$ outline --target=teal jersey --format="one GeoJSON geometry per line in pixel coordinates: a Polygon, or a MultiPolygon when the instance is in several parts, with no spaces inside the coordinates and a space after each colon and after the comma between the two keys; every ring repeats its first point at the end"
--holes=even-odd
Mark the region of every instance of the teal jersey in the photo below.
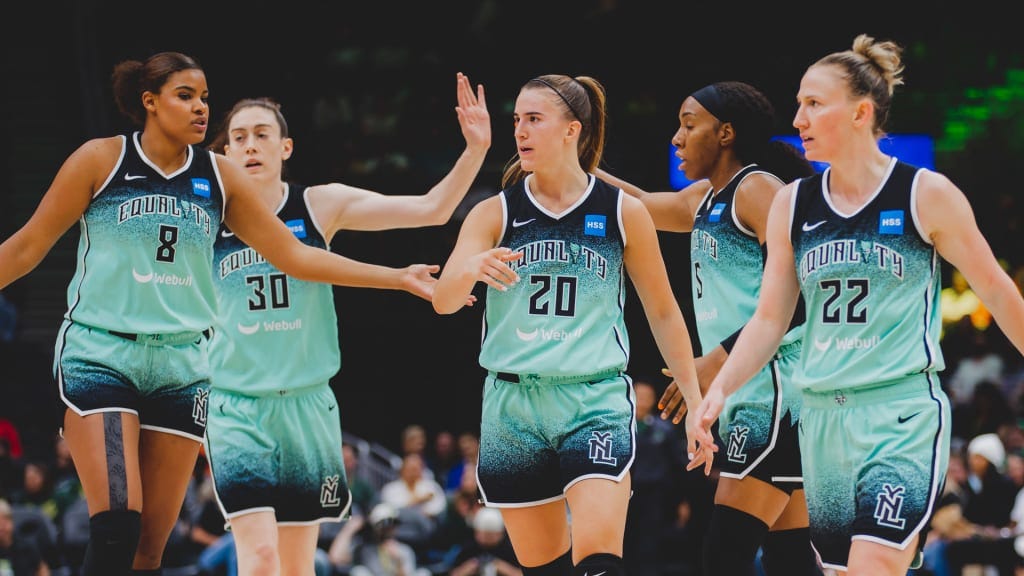
{"type": "Polygon", "coordinates": [[[104,329],[130,333],[157,334],[205,330],[213,324],[216,304],[211,267],[214,238],[223,216],[224,199],[220,177],[213,154],[189,145],[184,165],[171,174],[165,174],[144,155],[137,132],[129,136],[122,136],[122,154],[110,175],[94,196],[81,218],[76,271],[67,290],[67,320],[104,329]]]}
{"type": "Polygon", "coordinates": [[[940,318],[939,302],[940,274],[937,252],[921,233],[915,209],[918,168],[894,159],[876,194],[861,208],[849,215],[838,211],[830,201],[828,182],[830,171],[800,180],[792,199],[791,234],[796,270],[806,304],[807,320],[802,361],[797,377],[799,386],[817,392],[870,387],[914,374],[943,370],[944,362],[939,344],[940,318]]]}
{"type": "MultiPolygon", "coordinates": [[[[756,173],[772,175],[753,164],[742,168],[721,191],[709,190],[694,216],[694,225],[690,237],[691,283],[696,326],[703,354],[707,354],[724,340],[744,326],[753,315],[758,301],[766,256],[755,232],[745,227],[736,215],[735,200],[736,191],[745,178],[756,173]]],[[[801,306],[794,316],[794,324],[784,338],[782,346],[800,340],[803,311],[801,306]]]]}
{"type": "Polygon", "coordinates": [[[540,205],[529,191],[529,177],[500,193],[504,215],[504,226],[499,245],[523,252],[523,257],[508,264],[520,274],[520,281],[504,292],[491,288],[487,289],[482,348],[479,357],[481,366],[491,371],[538,375],[546,377],[582,375],[617,369],[624,370],[628,362],[629,346],[624,319],[625,289],[623,267],[623,249],[626,240],[621,225],[621,191],[590,174],[590,184],[580,199],[561,214],[552,213],[540,205]]]}
{"type": "MultiPolygon", "coordinates": [[[[331,284],[295,280],[277,269],[225,227],[221,229],[216,242],[214,263],[219,317],[210,346],[210,360],[213,374],[211,387],[254,396],[258,396],[325,383],[340,370],[340,355],[337,320],[331,284]]],[[[287,183],[277,215],[303,244],[327,250],[328,244],[321,228],[307,205],[307,187],[287,183]]]]}

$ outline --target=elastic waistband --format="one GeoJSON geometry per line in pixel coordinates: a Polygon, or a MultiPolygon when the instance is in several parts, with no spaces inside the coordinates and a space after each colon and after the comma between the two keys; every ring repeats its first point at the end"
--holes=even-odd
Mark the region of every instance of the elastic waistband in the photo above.
{"type": "Polygon", "coordinates": [[[256,391],[245,391],[228,387],[227,388],[218,386],[215,379],[211,387],[211,393],[221,394],[252,399],[290,397],[294,398],[323,392],[325,390],[330,390],[329,382],[325,382],[311,385],[305,385],[300,387],[285,389],[276,389],[256,391]]]}
{"type": "Polygon", "coordinates": [[[802,340],[796,340],[796,341],[785,344],[779,347],[776,353],[776,357],[785,357],[794,354],[798,354],[802,350],[803,342],[802,340]]]}
{"type": "MultiPolygon", "coordinates": [[[[820,392],[803,390],[802,401],[804,406],[823,408],[839,408],[883,403],[906,398],[918,396],[932,392],[933,384],[929,376],[920,374],[894,380],[867,388],[843,389],[820,392]]],[[[938,381],[936,377],[934,387],[938,388],[938,381]]]]}
{"type": "Polygon", "coordinates": [[[621,375],[622,371],[618,369],[611,369],[605,371],[584,375],[547,376],[536,374],[518,374],[506,372],[489,372],[489,375],[499,380],[511,383],[536,384],[569,384],[594,382],[621,375]]]}
{"type": "Polygon", "coordinates": [[[210,338],[212,331],[210,328],[202,331],[189,331],[173,333],[144,334],[140,333],[130,333],[97,328],[114,336],[146,345],[155,346],[162,346],[169,345],[171,346],[197,342],[201,338],[210,338]]]}

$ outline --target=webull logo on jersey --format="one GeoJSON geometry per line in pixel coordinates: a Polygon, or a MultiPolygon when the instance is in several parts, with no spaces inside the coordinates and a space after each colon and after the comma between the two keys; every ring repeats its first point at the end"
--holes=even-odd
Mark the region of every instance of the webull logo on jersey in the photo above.
{"type": "Polygon", "coordinates": [[[151,194],[132,198],[121,203],[118,208],[118,216],[117,223],[121,224],[137,217],[155,215],[166,215],[193,222],[201,228],[208,237],[210,233],[212,220],[208,213],[199,205],[181,200],[173,196],[157,194],[151,194]]]}
{"type": "Polygon", "coordinates": [[[522,252],[523,256],[517,260],[508,262],[509,267],[515,270],[540,262],[567,262],[579,263],[581,258],[585,268],[592,271],[600,279],[605,281],[608,270],[607,260],[600,254],[589,247],[560,240],[539,240],[514,249],[515,252],[522,252]]]}
{"type": "Polygon", "coordinates": [[[141,273],[133,267],[132,273],[134,280],[141,284],[148,284],[174,286],[191,287],[194,279],[190,276],[180,276],[173,274],[148,272],[150,273],[141,273]]]}
{"type": "Polygon", "coordinates": [[[835,240],[820,244],[804,253],[800,260],[799,273],[801,281],[805,280],[809,275],[816,272],[832,266],[864,263],[874,265],[883,270],[889,270],[893,275],[902,280],[904,276],[904,258],[902,254],[888,246],[877,242],[852,240],[835,240]]]}
{"type": "Polygon", "coordinates": [[[232,252],[221,259],[218,266],[219,273],[221,280],[232,273],[257,264],[264,263],[265,259],[257,252],[248,246],[242,249],[232,252]]]}
{"type": "Polygon", "coordinates": [[[295,219],[284,222],[289,229],[297,238],[301,239],[306,238],[307,234],[304,219],[295,219]]]}
{"type": "Polygon", "coordinates": [[[578,328],[570,331],[559,329],[548,330],[543,328],[536,328],[531,331],[524,331],[517,327],[516,335],[521,341],[528,342],[536,340],[538,337],[543,341],[567,341],[579,339],[582,335],[582,328],[578,328]]]}
{"type": "Polygon", "coordinates": [[[606,236],[606,215],[597,215],[589,214],[585,216],[584,229],[584,235],[604,237],[606,236]]]}
{"type": "Polygon", "coordinates": [[[843,338],[831,338],[824,340],[815,340],[814,345],[817,350],[824,353],[833,347],[838,351],[868,350],[877,346],[880,341],[880,337],[876,335],[868,338],[847,337],[843,338]]]}
{"type": "Polygon", "coordinates": [[[235,326],[242,335],[251,335],[257,333],[262,329],[265,332],[276,332],[302,330],[302,319],[299,318],[291,321],[284,320],[270,321],[258,321],[250,325],[239,323],[235,326]]]}

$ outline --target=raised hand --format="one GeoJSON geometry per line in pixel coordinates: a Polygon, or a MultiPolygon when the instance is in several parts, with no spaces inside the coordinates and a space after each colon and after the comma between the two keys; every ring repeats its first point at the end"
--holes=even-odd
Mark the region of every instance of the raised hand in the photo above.
{"type": "Polygon", "coordinates": [[[463,135],[468,148],[475,148],[488,149],[491,144],[491,123],[482,85],[478,85],[475,95],[467,76],[460,72],[457,75],[457,96],[458,104],[455,108],[463,135]]]}

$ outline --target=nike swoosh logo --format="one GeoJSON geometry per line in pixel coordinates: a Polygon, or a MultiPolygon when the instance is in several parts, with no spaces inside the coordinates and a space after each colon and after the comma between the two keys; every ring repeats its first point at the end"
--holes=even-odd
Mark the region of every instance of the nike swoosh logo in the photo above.
{"type": "Polygon", "coordinates": [[[221,237],[226,238],[233,236],[233,233],[227,230],[222,230],[221,233],[221,237]]]}
{"type": "Polygon", "coordinates": [[[920,414],[920,412],[916,412],[906,417],[900,416],[898,416],[898,423],[902,424],[910,420],[920,414]]]}
{"type": "Polygon", "coordinates": [[[523,226],[532,222],[536,219],[534,218],[530,218],[532,219],[526,220],[521,222],[517,220],[513,220],[512,225],[515,228],[523,226]]]}
{"type": "Polygon", "coordinates": [[[806,222],[803,223],[802,228],[803,231],[808,232],[813,230],[822,225],[827,221],[823,220],[812,225],[811,225],[806,222]]]}
{"type": "MultiPolygon", "coordinates": [[[[602,576],[607,573],[605,572],[607,571],[603,571],[599,573],[596,573],[593,575],[592,576],[602,576]]],[[[591,576],[589,573],[585,572],[584,576],[591,576]]]]}
{"type": "Polygon", "coordinates": [[[144,179],[147,177],[144,175],[134,175],[126,174],[124,178],[127,181],[135,180],[140,179],[144,179]]]}
{"type": "Polygon", "coordinates": [[[333,405],[328,408],[328,411],[333,411],[336,406],[334,405],[333,405]]]}

